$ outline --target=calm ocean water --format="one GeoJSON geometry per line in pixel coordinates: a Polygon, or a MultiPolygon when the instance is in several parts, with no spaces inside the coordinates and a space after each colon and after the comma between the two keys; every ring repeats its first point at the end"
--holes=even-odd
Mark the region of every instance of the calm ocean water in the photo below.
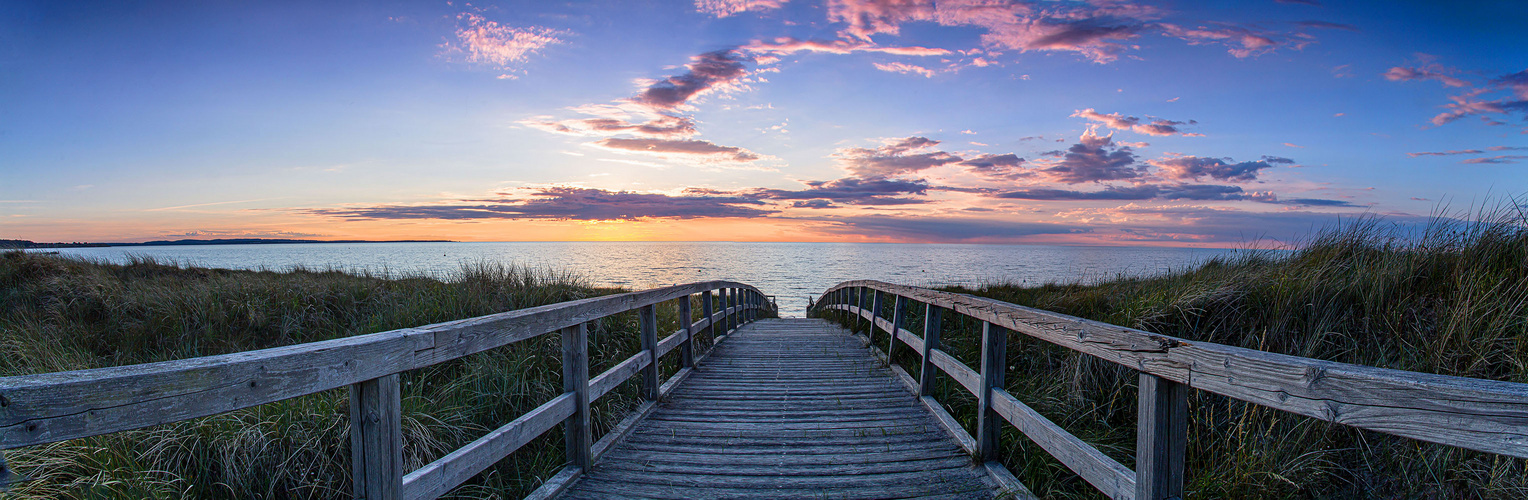
{"type": "Polygon", "coordinates": [[[997,282],[1040,284],[1050,282],[1091,282],[1123,275],[1150,275],[1189,267],[1232,250],[1167,248],[941,244],[670,242],[491,242],[465,243],[290,244],[90,248],[60,249],[62,254],[122,263],[130,255],[144,255],[188,265],[220,268],[284,270],[294,266],[368,271],[396,276],[421,274],[444,277],[457,273],[464,264],[488,261],[575,272],[594,284],[639,289],[704,280],[725,279],[752,284],[777,297],[784,316],[802,316],[808,299],[844,279],[873,279],[916,286],[969,285],[997,282]]]}

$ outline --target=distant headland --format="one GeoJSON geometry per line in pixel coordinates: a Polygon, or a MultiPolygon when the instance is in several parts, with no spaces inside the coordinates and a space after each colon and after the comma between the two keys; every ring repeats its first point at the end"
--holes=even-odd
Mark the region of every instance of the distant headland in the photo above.
{"type": "Polygon", "coordinates": [[[113,243],[69,242],[41,243],[25,240],[0,239],[0,249],[59,248],[104,247],[178,246],[197,245],[273,244],[349,243],[391,243],[454,242],[450,240],[318,240],[296,239],[244,238],[228,238],[224,239],[198,239],[160,240],[137,243],[113,243]]]}

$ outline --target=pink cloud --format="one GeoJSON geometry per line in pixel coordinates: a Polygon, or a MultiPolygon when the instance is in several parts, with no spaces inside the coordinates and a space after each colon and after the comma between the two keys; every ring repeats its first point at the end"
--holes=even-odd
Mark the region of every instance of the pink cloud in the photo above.
{"type": "Polygon", "coordinates": [[[1517,163],[1517,160],[1528,159],[1528,155],[1498,155],[1500,156],[1467,159],[1460,162],[1466,164],[1508,164],[1517,163]]]}
{"type": "Polygon", "coordinates": [[[1052,50],[1079,52],[1096,62],[1105,63],[1117,59],[1119,53],[1128,48],[1118,42],[1135,37],[1145,27],[1144,20],[1156,18],[1161,14],[1153,7],[1106,1],[1093,2],[1089,4],[1057,4],[1045,9],[1037,9],[1028,3],[975,0],[953,0],[936,3],[926,0],[832,0],[829,4],[829,21],[848,24],[841,35],[868,42],[874,34],[898,34],[901,23],[917,21],[934,22],[947,26],[975,26],[987,30],[982,39],[987,46],[1021,51],[1052,50]]]}
{"type": "Polygon", "coordinates": [[[1469,86],[1468,82],[1444,73],[1458,71],[1438,65],[1428,65],[1427,67],[1417,68],[1399,66],[1390,68],[1383,76],[1389,81],[1403,81],[1429,79],[1434,79],[1450,87],[1465,87],[1469,86]]]}
{"type": "Polygon", "coordinates": [[[1143,122],[1143,118],[1127,116],[1117,113],[1104,114],[1096,112],[1092,107],[1074,112],[1073,117],[1079,117],[1100,123],[1109,128],[1120,130],[1127,130],[1145,135],[1160,136],[1170,136],[1174,135],[1198,137],[1203,137],[1203,134],[1191,133],[1181,131],[1179,126],[1187,124],[1194,124],[1198,122],[1191,120],[1187,122],[1148,117],[1149,121],[1143,122]]]}
{"type": "Polygon", "coordinates": [[[1135,163],[1136,157],[1130,148],[1114,144],[1111,136],[1101,136],[1096,134],[1092,127],[1083,133],[1078,143],[1074,144],[1064,152],[1060,152],[1060,159],[1049,159],[1035,160],[1041,168],[1037,171],[1051,181],[1071,184],[1117,180],[1128,180],[1141,178],[1146,175],[1145,168],[1135,163]]]}
{"type": "Polygon", "coordinates": [[[551,132],[579,136],[605,136],[629,134],[647,137],[688,137],[698,133],[692,120],[677,116],[661,115],[644,123],[632,123],[620,118],[598,118],[555,120],[546,117],[519,121],[524,125],[551,132]]]}
{"type": "Polygon", "coordinates": [[[932,78],[934,75],[934,71],[925,67],[898,62],[890,63],[874,63],[875,67],[882,71],[906,74],[916,74],[921,75],[927,78],[932,78]]]}
{"type": "Polygon", "coordinates": [[[756,40],[740,49],[754,53],[778,55],[784,55],[802,52],[828,53],[841,55],[857,52],[868,52],[910,56],[936,56],[947,55],[952,52],[944,49],[915,46],[897,47],[881,47],[868,42],[859,42],[851,40],[803,40],[787,37],[781,37],[768,42],[756,40]]]}
{"type": "Polygon", "coordinates": [[[752,11],[757,12],[778,9],[789,0],[695,0],[695,7],[698,12],[712,15],[718,18],[723,18],[744,12],[752,11]]]}
{"type": "Polygon", "coordinates": [[[1299,50],[1314,42],[1314,38],[1302,33],[1291,33],[1283,34],[1237,26],[1225,25],[1214,27],[1201,26],[1191,29],[1165,23],[1161,25],[1166,35],[1182,39],[1193,45],[1216,43],[1227,45],[1229,53],[1238,58],[1244,58],[1256,56],[1271,52],[1281,47],[1287,47],[1299,50]]]}
{"type": "Polygon", "coordinates": [[[1231,163],[1229,159],[1184,156],[1182,157],[1148,160],[1148,163],[1161,169],[1164,177],[1177,180],[1197,180],[1206,176],[1216,180],[1234,182],[1250,182],[1256,180],[1259,171],[1273,167],[1273,163],[1294,163],[1286,158],[1266,157],[1261,161],[1251,161],[1236,163],[1231,163]]]}
{"type": "Polygon", "coordinates": [[[662,158],[700,163],[747,163],[763,159],[763,156],[739,147],[718,145],[709,141],[699,140],[677,140],[646,138],[607,138],[590,144],[591,145],[616,152],[645,154],[662,158]]]}
{"type": "MultiPolygon", "coordinates": [[[[447,55],[459,54],[465,62],[490,66],[505,71],[513,71],[515,64],[527,61],[529,56],[550,45],[562,43],[561,37],[571,33],[565,31],[542,27],[512,27],[488,20],[478,13],[466,12],[458,15],[459,26],[455,32],[456,40],[442,45],[447,55]]],[[[501,78],[517,78],[513,75],[503,74],[501,78]]]]}
{"type": "Polygon", "coordinates": [[[674,109],[685,105],[691,100],[704,95],[714,90],[734,84],[747,74],[744,64],[744,57],[735,50],[728,49],[709,52],[692,57],[690,63],[686,65],[687,72],[665,78],[653,83],[631,100],[657,109],[674,109]]]}
{"type": "Polygon", "coordinates": [[[916,172],[925,169],[963,161],[961,157],[942,151],[932,150],[940,141],[915,136],[902,139],[890,139],[885,141],[885,145],[875,148],[840,148],[833,155],[846,170],[856,176],[868,178],[884,177],[916,172]]]}

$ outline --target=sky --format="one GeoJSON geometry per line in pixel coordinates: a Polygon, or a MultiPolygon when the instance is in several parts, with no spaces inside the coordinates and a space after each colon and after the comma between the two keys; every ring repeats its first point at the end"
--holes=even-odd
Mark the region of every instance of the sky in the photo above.
{"type": "Polygon", "coordinates": [[[579,241],[587,240],[934,242],[1233,247],[1294,240],[1342,220],[1371,215],[1402,223],[1528,191],[1528,2],[1142,1],[697,0],[665,2],[8,2],[0,11],[0,238],[46,241],[136,241],[191,238],[440,239],[467,241],[579,241]]]}

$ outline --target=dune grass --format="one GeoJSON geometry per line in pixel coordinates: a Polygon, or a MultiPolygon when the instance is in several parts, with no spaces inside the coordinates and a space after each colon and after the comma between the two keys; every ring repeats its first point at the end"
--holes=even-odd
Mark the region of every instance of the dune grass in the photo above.
{"type": "MultiPolygon", "coordinates": [[[[1324,230],[1290,252],[1250,250],[1208,261],[1195,268],[1153,277],[1122,278],[1095,284],[1052,284],[1030,287],[1007,284],[947,289],[1193,340],[1207,341],[1299,356],[1413,371],[1528,383],[1528,217],[1515,205],[1458,218],[1438,218],[1426,228],[1403,227],[1370,216],[1324,230]]],[[[1528,461],[1469,451],[1345,427],[1192,390],[1187,485],[1190,498],[1528,498],[1528,461]]],[[[1127,466],[1134,466],[1137,372],[1020,335],[1009,340],[1007,389],[1030,406],[1127,466]]],[[[1004,434],[1003,462],[1030,488],[1044,498],[1100,498],[1093,488],[1010,427],[1004,434]]],[[[943,344],[968,366],[979,367],[980,323],[946,314],[943,344]]],[[[974,398],[942,374],[940,400],[974,432],[974,398]]],[[[896,360],[917,374],[916,357],[904,347],[896,360]]],[[[883,347],[888,339],[882,332],[875,342],[883,347]]]]}
{"type": "MultiPolygon", "coordinates": [[[[0,253],[0,376],[112,366],[229,353],[403,328],[619,292],[590,286],[571,274],[486,263],[468,265],[453,276],[391,279],[329,270],[239,271],[192,268],[140,257],[122,266],[12,251],[0,253]]],[[[120,433],[5,451],[11,467],[34,478],[1,495],[7,498],[350,498],[348,392],[334,390],[215,416],[120,433]]],[[[507,422],[561,393],[560,340],[553,334],[403,374],[405,462],[415,469],[507,422]]],[[[459,498],[519,498],[559,470],[564,462],[560,431],[554,429],[450,495],[459,498]]],[[[636,314],[626,313],[598,321],[589,333],[591,373],[598,373],[640,350],[636,314]]],[[[596,439],[637,403],[636,379],[595,403],[596,439]]],[[[659,307],[660,332],[678,328],[674,307],[659,307]]],[[[675,361],[666,358],[665,371],[672,374],[675,361]]]]}

